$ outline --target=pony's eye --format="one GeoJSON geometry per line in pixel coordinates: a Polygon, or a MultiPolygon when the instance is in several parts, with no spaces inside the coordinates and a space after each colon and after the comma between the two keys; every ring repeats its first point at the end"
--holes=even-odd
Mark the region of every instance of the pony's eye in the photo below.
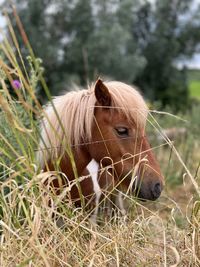
{"type": "Polygon", "coordinates": [[[125,137],[129,135],[129,131],[128,128],[124,127],[117,127],[119,128],[115,128],[115,129],[117,133],[120,137],[125,137]]]}

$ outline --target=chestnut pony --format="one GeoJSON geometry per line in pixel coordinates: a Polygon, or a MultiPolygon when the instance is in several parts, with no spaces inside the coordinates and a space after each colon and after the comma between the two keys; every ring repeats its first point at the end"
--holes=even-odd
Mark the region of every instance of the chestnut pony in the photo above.
{"type": "MultiPolygon", "coordinates": [[[[41,122],[41,137],[37,157],[40,167],[45,171],[58,171],[63,173],[62,180],[62,184],[72,183],[77,180],[76,185],[73,185],[70,192],[70,198],[75,201],[76,205],[80,205],[82,200],[88,200],[93,193],[96,193],[94,181],[89,177],[78,182],[78,178],[85,173],[86,167],[93,158],[98,166],[96,170],[101,167],[105,169],[110,178],[111,176],[115,187],[119,185],[129,189],[132,192],[137,192],[137,197],[146,200],[155,200],[160,196],[164,182],[159,166],[153,154],[145,133],[145,126],[148,113],[147,107],[142,97],[136,89],[126,84],[114,81],[110,82],[103,82],[100,78],[93,85],[86,90],[78,90],[69,92],[64,95],[56,97],[44,110],[44,116],[41,122]]],[[[102,176],[101,180],[96,182],[96,188],[100,189],[105,187],[106,181],[102,176]]],[[[60,183],[59,178],[53,180],[53,186],[59,191],[60,183]]]]}

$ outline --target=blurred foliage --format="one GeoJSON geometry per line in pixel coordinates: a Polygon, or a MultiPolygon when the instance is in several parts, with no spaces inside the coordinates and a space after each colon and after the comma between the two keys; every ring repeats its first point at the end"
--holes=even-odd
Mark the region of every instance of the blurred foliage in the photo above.
{"type": "MultiPolygon", "coordinates": [[[[15,4],[36,55],[43,59],[46,79],[52,94],[58,94],[60,90],[69,89],[70,83],[75,83],[84,85],[100,76],[137,84],[150,100],[160,100],[163,106],[170,105],[176,110],[183,108],[187,105],[189,96],[186,69],[179,71],[174,63],[184,57],[191,57],[197,50],[200,39],[200,17],[199,7],[195,7],[192,1],[182,0],[170,1],[166,0],[151,2],[140,0],[66,0],[28,0],[14,0],[15,4]]],[[[41,90],[40,95],[41,101],[44,95],[41,90]]],[[[6,1],[2,6],[6,6],[6,1]]]]}
{"type": "Polygon", "coordinates": [[[9,100],[10,105],[9,109],[12,115],[12,118],[8,116],[7,112],[0,110],[0,148],[1,146],[0,153],[1,157],[0,168],[0,179],[1,181],[6,179],[9,172],[14,172],[13,170],[17,171],[22,168],[19,163],[26,154],[33,155],[33,143],[30,137],[30,133],[27,131],[33,127],[30,114],[23,108],[21,104],[13,101],[11,105],[9,100]],[[20,119],[19,124],[14,125],[14,121],[16,124],[18,119],[20,119]]]}
{"type": "MultiPolygon", "coordinates": [[[[13,68],[11,72],[16,79],[10,81],[8,72],[4,72],[0,65],[0,157],[0,181],[5,180],[10,175],[14,177],[17,182],[21,182],[19,172],[27,172],[24,168],[26,162],[32,164],[35,154],[35,148],[38,141],[37,128],[38,130],[38,122],[35,118],[37,113],[35,111],[36,104],[33,99],[34,94],[37,93],[39,78],[43,71],[42,63],[41,59],[37,58],[34,60],[35,66],[30,55],[27,59],[27,66],[26,73],[28,76],[30,85],[22,83],[25,81],[24,77],[19,75],[19,73],[14,71],[13,68]],[[27,91],[27,86],[32,89],[28,90],[27,91]]],[[[16,62],[15,69],[19,69],[19,66],[16,62]]],[[[30,174],[30,169],[28,171],[27,178],[30,174]]],[[[0,60],[2,58],[0,54],[0,60]]],[[[14,56],[12,53],[11,51],[11,55],[14,56]]]]}

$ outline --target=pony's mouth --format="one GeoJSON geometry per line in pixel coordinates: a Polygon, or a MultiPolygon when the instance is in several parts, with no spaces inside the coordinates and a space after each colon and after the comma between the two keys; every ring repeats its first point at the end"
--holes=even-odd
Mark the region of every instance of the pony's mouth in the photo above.
{"type": "Polygon", "coordinates": [[[159,198],[157,197],[156,197],[152,195],[151,195],[148,193],[146,193],[141,190],[140,189],[138,193],[138,191],[135,192],[137,199],[143,202],[145,202],[149,200],[152,201],[154,201],[159,198]]]}
{"type": "Polygon", "coordinates": [[[160,197],[163,187],[162,183],[157,179],[153,179],[152,181],[147,183],[148,182],[144,181],[148,179],[143,178],[142,181],[137,177],[136,177],[133,182],[131,186],[131,191],[130,189],[131,194],[137,198],[138,199],[145,202],[145,201],[149,200],[154,201],[160,197]]]}
{"type": "Polygon", "coordinates": [[[142,201],[146,201],[149,200],[154,201],[160,197],[162,190],[162,186],[160,182],[153,182],[147,185],[143,184],[142,183],[140,187],[136,187],[133,192],[135,193],[138,199],[142,201]]]}

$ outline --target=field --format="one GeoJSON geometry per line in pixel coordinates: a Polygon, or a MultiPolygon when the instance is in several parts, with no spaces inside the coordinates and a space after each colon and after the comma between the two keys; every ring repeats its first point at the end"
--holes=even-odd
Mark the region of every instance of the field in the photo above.
{"type": "Polygon", "coordinates": [[[190,84],[190,93],[191,97],[196,98],[200,100],[200,81],[191,81],[190,84]]]}
{"type": "MultiPolygon", "coordinates": [[[[29,66],[24,70],[24,63],[14,37],[12,34],[16,49],[12,48],[7,41],[0,46],[4,56],[0,56],[0,156],[0,267],[47,266],[51,267],[62,266],[103,266],[113,267],[117,266],[150,267],[166,266],[195,267],[200,266],[200,178],[199,174],[200,162],[200,141],[199,137],[200,129],[200,104],[197,100],[193,106],[182,114],[172,114],[168,112],[151,112],[147,124],[147,132],[165,178],[165,189],[160,198],[155,202],[140,202],[133,195],[123,194],[127,207],[128,215],[122,216],[117,208],[110,217],[100,213],[98,219],[98,225],[93,225],[88,220],[90,213],[80,209],[76,209],[70,201],[65,201],[65,190],[58,196],[48,191],[44,181],[48,174],[39,172],[35,163],[35,153],[38,142],[38,124],[36,119],[41,113],[41,107],[37,99],[37,87],[39,83],[43,88],[48,96],[49,92],[43,77],[41,60],[35,58],[28,43],[30,55],[27,60],[29,66]],[[172,142],[168,140],[164,134],[165,129],[173,129],[172,142]],[[21,82],[13,85],[12,76],[21,82]],[[18,57],[14,54],[18,51],[18,57]]],[[[199,98],[197,79],[190,80],[190,88],[192,96],[199,98]]]]}
{"type": "Polygon", "coordinates": [[[190,96],[193,98],[200,99],[200,70],[189,70],[188,73],[188,78],[189,86],[190,96]]]}
{"type": "Polygon", "coordinates": [[[190,69],[186,72],[188,72],[188,79],[189,83],[191,81],[200,81],[200,70],[196,69],[190,69]]]}

